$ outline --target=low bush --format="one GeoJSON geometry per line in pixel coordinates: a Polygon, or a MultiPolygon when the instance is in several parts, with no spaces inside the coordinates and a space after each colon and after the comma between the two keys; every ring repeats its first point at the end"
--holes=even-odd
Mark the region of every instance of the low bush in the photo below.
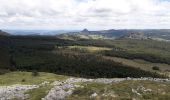
{"type": "Polygon", "coordinates": [[[153,66],[152,69],[155,70],[160,70],[158,66],[153,66]]]}

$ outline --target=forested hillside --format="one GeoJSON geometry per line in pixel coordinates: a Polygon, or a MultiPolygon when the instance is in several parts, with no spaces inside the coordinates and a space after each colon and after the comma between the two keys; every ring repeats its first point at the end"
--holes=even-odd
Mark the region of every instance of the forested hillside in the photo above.
{"type": "MultiPolygon", "coordinates": [[[[18,70],[35,71],[33,70],[40,71],[51,72],[60,74],[77,76],[86,77],[164,77],[164,75],[160,75],[157,73],[148,71],[122,64],[121,63],[106,59],[102,56],[110,56],[121,57],[129,59],[135,59],[137,58],[147,60],[153,62],[165,63],[169,64],[169,44],[162,42],[157,42],[165,45],[165,47],[161,47],[157,46],[150,47],[150,49],[155,48],[155,54],[145,50],[142,52],[134,47],[128,48],[129,44],[133,44],[135,46],[136,41],[134,40],[75,40],[64,40],[49,36],[10,36],[6,37],[2,36],[4,37],[0,37],[0,52],[2,56],[0,58],[0,68],[7,70],[18,70]],[[165,55],[164,53],[157,54],[158,51],[165,51],[165,55]],[[75,46],[80,46],[77,48],[72,48],[75,46]],[[123,43],[127,41],[127,44],[123,43]],[[90,47],[87,50],[86,47],[90,47]],[[79,48],[82,47],[84,48],[79,48]]],[[[139,42],[141,48],[145,48],[143,44],[145,41],[140,41],[139,42]]],[[[153,41],[146,41],[147,44],[153,41]]]]}

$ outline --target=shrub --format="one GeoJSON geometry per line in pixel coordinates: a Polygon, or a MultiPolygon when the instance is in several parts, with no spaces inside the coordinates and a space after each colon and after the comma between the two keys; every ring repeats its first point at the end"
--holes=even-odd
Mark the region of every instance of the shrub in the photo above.
{"type": "Polygon", "coordinates": [[[21,82],[25,82],[27,80],[23,79],[22,78],[21,82]]]}
{"type": "Polygon", "coordinates": [[[160,70],[158,66],[153,66],[152,69],[155,70],[160,70]]]}
{"type": "Polygon", "coordinates": [[[39,76],[39,71],[38,73],[35,69],[33,72],[32,70],[32,76],[39,76]]]}

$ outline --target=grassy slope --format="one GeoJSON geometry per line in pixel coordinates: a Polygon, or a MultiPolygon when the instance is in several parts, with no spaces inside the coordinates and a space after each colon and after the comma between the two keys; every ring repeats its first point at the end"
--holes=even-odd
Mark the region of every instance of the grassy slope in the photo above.
{"type": "Polygon", "coordinates": [[[154,63],[138,59],[131,60],[123,58],[115,57],[108,57],[106,56],[103,58],[108,59],[113,60],[113,61],[122,63],[123,65],[127,65],[132,67],[139,68],[143,70],[154,72],[159,72],[157,73],[165,74],[166,72],[166,75],[170,75],[170,71],[169,73],[170,69],[170,65],[166,64],[158,63],[154,63]],[[153,70],[152,67],[154,67],[155,66],[159,67],[159,70],[153,70]]]}
{"type": "Polygon", "coordinates": [[[151,54],[163,57],[170,57],[170,43],[168,42],[164,42],[149,40],[134,40],[127,39],[123,40],[115,40],[112,42],[115,46],[126,49],[128,51],[137,52],[142,53],[151,54]]]}
{"type": "Polygon", "coordinates": [[[72,95],[66,99],[68,100],[88,100],[90,99],[95,100],[133,100],[131,99],[140,100],[169,100],[170,96],[170,84],[157,82],[145,81],[125,81],[118,83],[114,83],[106,85],[107,84],[93,83],[82,83],[84,86],[84,88],[79,88],[74,91],[73,95],[72,95]],[[91,94],[94,94],[92,93],[96,93],[98,94],[96,97],[92,98],[90,98],[91,94]],[[136,94],[137,93],[132,92],[132,89],[140,93],[140,95],[136,94]],[[148,89],[151,89],[151,91],[146,92],[144,91],[148,89]],[[143,87],[145,88],[143,91],[143,87]]]}
{"type": "MultiPolygon", "coordinates": [[[[141,81],[124,81],[119,83],[105,84],[97,83],[93,82],[77,83],[76,84],[82,85],[85,87],[83,88],[77,88],[73,93],[71,96],[67,97],[67,100],[86,100],[90,99],[91,94],[96,93],[99,95],[97,97],[92,99],[93,100],[131,100],[132,98],[136,98],[136,100],[147,100],[145,99],[152,100],[169,100],[170,96],[170,84],[168,83],[161,82],[141,81]],[[150,89],[153,91],[149,92],[144,92],[141,87],[143,87],[146,89],[150,89]],[[140,96],[135,93],[132,92],[132,89],[137,90],[137,92],[141,94],[140,96]],[[101,96],[104,94],[106,94],[106,96],[101,96]],[[136,89],[140,87],[140,89],[138,90],[136,89]]],[[[51,82],[57,80],[64,80],[68,78],[70,76],[65,76],[57,75],[49,73],[40,73],[40,76],[34,77],[30,74],[33,74],[29,72],[11,72],[0,76],[1,83],[2,81],[4,82],[0,84],[1,85],[9,85],[21,83],[19,84],[38,84],[44,81],[49,81],[51,82]],[[26,79],[26,82],[21,82],[22,77],[26,79]]],[[[45,85],[47,86],[42,86],[39,88],[31,90],[28,91],[27,94],[30,94],[30,98],[27,100],[41,100],[48,92],[52,87],[51,85],[45,85]]]]}
{"type": "MultiPolygon", "coordinates": [[[[11,73],[7,73],[3,75],[0,75],[0,86],[6,86],[16,84],[24,84],[33,85],[37,85],[45,81],[47,81],[51,83],[51,82],[59,80],[64,80],[68,78],[68,76],[58,75],[50,73],[41,72],[40,71],[39,76],[32,76],[32,73],[30,72],[9,72],[11,73]],[[25,81],[26,82],[22,82],[23,78],[25,81]]],[[[30,98],[27,99],[30,100],[41,100],[41,98],[45,97],[45,96],[52,87],[50,84],[46,84],[48,85],[42,86],[40,88],[32,89],[34,90],[29,90],[29,91],[25,93],[30,95],[30,98]]],[[[16,100],[18,100],[17,98],[16,100]]]]}
{"type": "Polygon", "coordinates": [[[54,82],[52,81],[58,80],[62,80],[67,78],[67,76],[58,75],[50,73],[41,72],[40,71],[39,76],[32,76],[32,73],[30,72],[9,72],[11,73],[7,73],[3,75],[0,75],[0,85],[4,85],[19,84],[39,84],[45,81],[54,82]],[[26,82],[22,82],[23,78],[25,81],[26,82]]]}

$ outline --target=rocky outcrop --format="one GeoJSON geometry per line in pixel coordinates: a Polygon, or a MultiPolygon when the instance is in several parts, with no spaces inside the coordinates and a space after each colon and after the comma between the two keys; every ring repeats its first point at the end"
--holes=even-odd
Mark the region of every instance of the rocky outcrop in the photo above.
{"type": "Polygon", "coordinates": [[[41,99],[44,100],[64,100],[64,98],[70,96],[73,92],[75,88],[82,87],[79,85],[77,85],[73,83],[82,82],[91,82],[94,80],[90,79],[76,78],[70,78],[64,81],[56,81],[51,84],[55,86],[49,91],[49,92],[46,97],[41,99]]]}
{"type": "Polygon", "coordinates": [[[62,100],[66,97],[72,94],[73,91],[75,87],[73,84],[68,83],[64,83],[57,81],[56,80],[55,85],[49,92],[48,95],[44,98],[41,99],[44,100],[62,100]]]}
{"type": "Polygon", "coordinates": [[[36,85],[27,85],[15,84],[17,85],[5,86],[0,86],[0,100],[11,100],[15,98],[22,99],[22,100],[28,98],[29,96],[29,94],[25,94],[26,91],[36,88],[40,87],[36,85]]]}
{"type": "MultiPolygon", "coordinates": [[[[146,80],[160,82],[166,82],[170,83],[170,80],[168,79],[151,78],[131,78],[127,77],[129,78],[114,78],[110,79],[102,78],[96,79],[92,79],[76,78],[70,78],[64,81],[56,81],[51,84],[54,85],[54,86],[44,98],[41,99],[44,100],[65,100],[63,99],[71,95],[76,88],[79,87],[83,88],[84,87],[80,85],[76,85],[75,83],[82,82],[94,82],[106,84],[115,83],[127,80],[146,80]]],[[[92,97],[97,96],[97,94],[95,93],[90,96],[92,97]]]]}
{"type": "MultiPolygon", "coordinates": [[[[69,78],[63,81],[55,81],[52,83],[45,81],[42,83],[38,85],[23,85],[19,84],[8,86],[0,86],[0,100],[11,100],[15,98],[22,100],[29,98],[29,94],[24,94],[29,90],[37,88],[40,88],[44,86],[49,86],[49,85],[53,86],[53,87],[42,100],[63,100],[67,97],[71,95],[73,95],[72,94],[76,88],[84,88],[84,86],[82,85],[78,85],[75,83],[82,83],[91,82],[107,84],[116,83],[123,81],[129,80],[130,81],[142,80],[147,81],[161,82],[165,82],[169,84],[170,83],[170,79],[152,78],[129,78],[131,77],[123,78],[109,78],[111,79],[105,78],[91,79],[79,78],[75,78],[71,77],[73,78],[69,78]]],[[[136,95],[140,95],[139,91],[148,92],[152,91],[151,89],[145,88],[141,86],[135,89],[132,89],[132,92],[138,94],[136,95]]],[[[103,94],[103,96],[109,96],[114,97],[117,96],[112,93],[111,94],[107,93],[108,94],[103,94]]],[[[92,98],[98,95],[97,93],[92,93],[90,97],[92,98]]]]}

